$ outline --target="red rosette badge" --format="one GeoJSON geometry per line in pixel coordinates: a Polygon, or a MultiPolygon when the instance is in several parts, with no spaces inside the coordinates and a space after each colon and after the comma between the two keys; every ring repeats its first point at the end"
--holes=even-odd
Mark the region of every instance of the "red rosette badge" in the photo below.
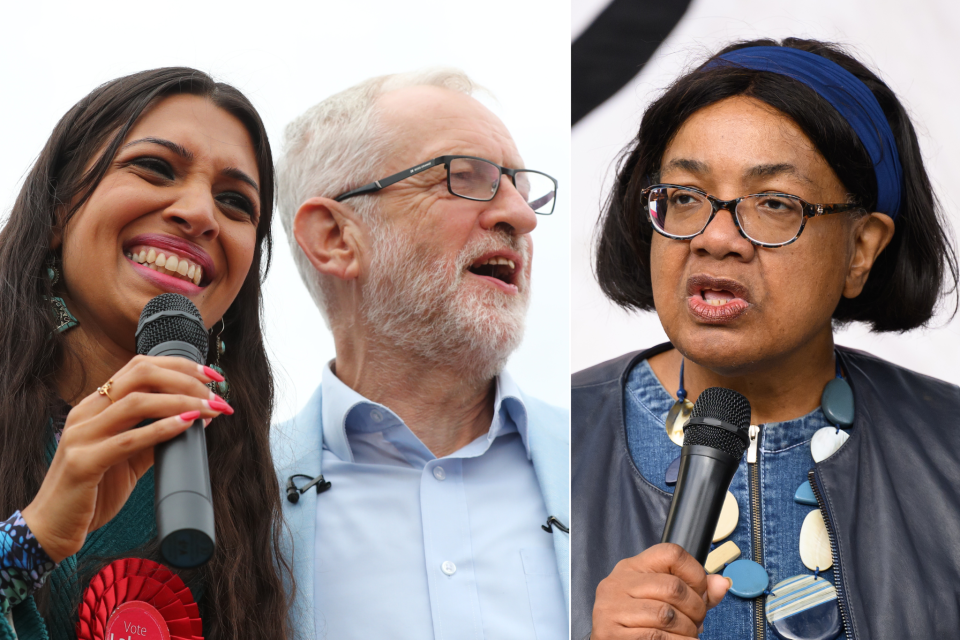
{"type": "Polygon", "coordinates": [[[180,578],[163,565],[146,559],[127,558],[115,561],[99,572],[91,581],[83,596],[77,626],[77,640],[202,640],[202,627],[198,608],[189,589],[180,578]]]}

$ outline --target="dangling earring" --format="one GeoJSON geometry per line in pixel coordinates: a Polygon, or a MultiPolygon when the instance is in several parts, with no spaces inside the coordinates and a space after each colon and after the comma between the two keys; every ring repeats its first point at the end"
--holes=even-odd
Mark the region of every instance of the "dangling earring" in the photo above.
{"type": "MultiPolygon", "coordinates": [[[[57,333],[62,333],[79,324],[78,320],[68,309],[65,302],[61,297],[54,296],[49,299],[54,311],[56,327],[57,333]]],[[[52,258],[46,268],[46,272],[51,288],[60,280],[60,273],[56,263],[56,259],[52,258]]]]}
{"type": "MultiPolygon", "coordinates": [[[[225,400],[229,402],[230,396],[229,382],[226,379],[226,375],[220,364],[220,357],[225,351],[225,342],[220,338],[225,326],[225,321],[221,318],[221,329],[217,334],[215,339],[216,347],[216,359],[214,363],[209,366],[225,378],[222,382],[211,381],[207,386],[215,393],[225,400]]],[[[212,334],[213,328],[210,329],[212,334]]]]}

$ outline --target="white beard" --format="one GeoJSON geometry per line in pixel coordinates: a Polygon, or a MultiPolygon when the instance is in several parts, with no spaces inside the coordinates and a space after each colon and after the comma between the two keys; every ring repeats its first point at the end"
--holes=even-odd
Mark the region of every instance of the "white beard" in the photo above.
{"type": "Polygon", "coordinates": [[[464,248],[452,261],[431,257],[427,247],[390,228],[389,222],[374,225],[370,277],[363,290],[363,300],[360,311],[368,326],[383,342],[429,364],[459,371],[464,381],[490,380],[501,372],[509,356],[522,342],[525,316],[529,302],[529,281],[526,275],[530,258],[530,239],[496,230],[482,240],[464,248]],[[517,294],[510,295],[491,286],[466,286],[467,267],[484,254],[509,247],[523,256],[522,270],[516,277],[517,294]]]}

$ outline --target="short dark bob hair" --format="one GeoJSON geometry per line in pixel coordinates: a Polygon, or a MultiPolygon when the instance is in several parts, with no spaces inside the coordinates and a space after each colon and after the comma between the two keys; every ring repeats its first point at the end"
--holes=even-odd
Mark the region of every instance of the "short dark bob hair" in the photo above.
{"type": "MultiPolygon", "coordinates": [[[[614,187],[602,211],[596,242],[596,276],[605,295],[624,309],[654,310],[650,265],[652,225],[641,205],[641,190],[656,181],[665,149],[682,125],[696,111],[733,96],[748,96],[769,104],[796,122],[834,171],[854,202],[871,212],[877,201],[877,184],[872,162],[851,126],[826,100],[805,84],[786,76],[728,65],[703,68],[708,62],[680,78],[646,109],[637,136],[620,156],[614,187]]],[[[854,321],[869,323],[873,331],[905,331],[925,325],[931,318],[942,295],[956,292],[957,262],[945,221],[925,170],[914,128],[905,110],[889,87],[865,66],[832,44],[789,37],[781,42],[766,39],[733,43],[712,58],[737,49],[759,46],[783,46],[811,52],[835,62],[863,81],[876,97],[890,125],[898,147],[904,178],[900,208],[893,239],[876,261],[862,293],[854,299],[841,298],[832,316],[839,323],[854,321]]]]}

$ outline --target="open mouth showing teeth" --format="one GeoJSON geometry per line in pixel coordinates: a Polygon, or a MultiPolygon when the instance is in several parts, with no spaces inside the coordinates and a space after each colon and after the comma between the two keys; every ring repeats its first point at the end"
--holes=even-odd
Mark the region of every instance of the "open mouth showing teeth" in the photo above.
{"type": "Polygon", "coordinates": [[[128,249],[125,254],[127,258],[145,267],[166,275],[178,278],[198,286],[206,286],[209,282],[204,280],[203,268],[189,259],[178,255],[168,250],[161,250],[145,245],[138,245],[128,249]]]}
{"type": "Polygon", "coordinates": [[[503,257],[495,256],[476,263],[469,267],[469,271],[476,275],[490,277],[497,279],[507,284],[514,284],[516,269],[514,261],[503,257]]]}
{"type": "Polygon", "coordinates": [[[712,306],[721,306],[728,303],[736,297],[733,293],[727,290],[702,289],[700,293],[704,301],[712,306]]]}

